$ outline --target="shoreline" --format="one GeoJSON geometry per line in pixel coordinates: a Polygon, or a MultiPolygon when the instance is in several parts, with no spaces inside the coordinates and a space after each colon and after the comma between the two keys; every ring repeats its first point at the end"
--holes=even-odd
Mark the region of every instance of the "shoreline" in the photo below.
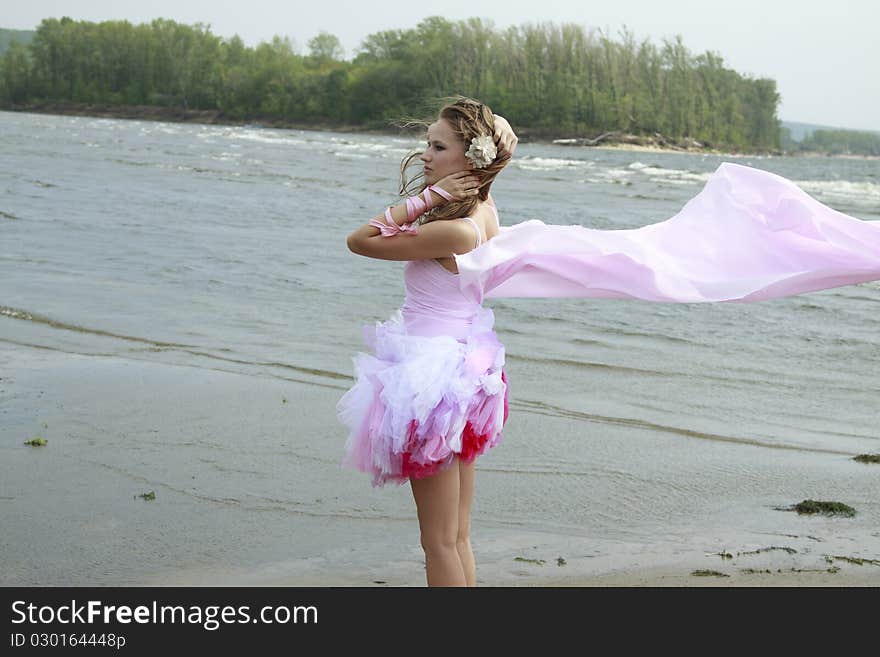
{"type": "MultiPolygon", "coordinates": [[[[81,116],[130,120],[143,120],[243,127],[250,126],[261,128],[318,131],[328,131],[342,133],[395,136],[401,134],[401,130],[390,127],[385,129],[344,124],[301,123],[257,116],[250,120],[237,120],[226,118],[221,110],[192,110],[175,107],[153,106],[113,106],[101,104],[61,103],[46,102],[12,107],[2,111],[47,114],[62,116],[81,116]]],[[[684,153],[745,156],[750,155],[768,155],[767,151],[734,153],[702,147],[678,147],[662,146],[655,143],[637,143],[646,140],[653,142],[653,138],[622,134],[619,139],[598,137],[600,141],[592,145],[585,144],[586,139],[560,135],[554,136],[526,128],[520,131],[520,143],[528,143],[568,145],[592,148],[651,152],[684,153]]]]}
{"type": "MultiPolygon", "coordinates": [[[[47,102],[1,108],[0,111],[100,118],[246,127],[315,131],[375,135],[400,135],[402,130],[392,128],[384,129],[344,124],[303,123],[260,117],[249,120],[235,120],[226,118],[221,110],[198,110],[160,106],[115,106],[100,104],[62,103],[51,103],[47,102]]],[[[780,151],[731,151],[701,146],[693,139],[685,139],[686,145],[657,144],[657,138],[616,132],[603,134],[593,139],[578,137],[545,135],[542,130],[532,135],[532,130],[527,128],[520,131],[520,143],[530,143],[610,150],[665,153],[681,153],[744,157],[753,156],[814,157],[826,157],[848,159],[880,160],[880,156],[852,154],[840,154],[834,155],[817,152],[787,153],[780,151]]],[[[659,136],[660,141],[665,142],[663,137],[659,136]]]]}
{"type": "MultiPolygon", "coordinates": [[[[3,386],[16,402],[0,434],[0,452],[10,468],[0,487],[0,499],[15,539],[7,545],[8,569],[0,579],[2,585],[268,586],[423,587],[424,576],[414,512],[408,495],[366,495],[364,480],[338,469],[339,435],[326,421],[343,386],[311,385],[308,381],[254,374],[245,368],[210,366],[126,350],[109,337],[92,337],[74,349],[57,347],[55,328],[40,330],[11,318],[0,318],[11,337],[0,344],[0,363],[4,364],[3,386]],[[49,441],[37,449],[21,444],[37,434],[49,441]],[[156,491],[151,502],[137,498],[146,491],[156,491]],[[78,385],[85,377],[91,382],[87,390],[78,385]]],[[[772,536],[728,527],[694,534],[685,546],[653,541],[629,543],[615,538],[554,533],[534,527],[511,527],[478,514],[473,518],[479,587],[649,587],[880,586],[880,567],[870,539],[863,540],[843,526],[817,539],[815,527],[792,534],[782,515],[772,536]],[[696,576],[697,570],[718,571],[721,575],[696,576]]],[[[491,488],[493,471],[481,468],[481,486],[491,488]]]]}

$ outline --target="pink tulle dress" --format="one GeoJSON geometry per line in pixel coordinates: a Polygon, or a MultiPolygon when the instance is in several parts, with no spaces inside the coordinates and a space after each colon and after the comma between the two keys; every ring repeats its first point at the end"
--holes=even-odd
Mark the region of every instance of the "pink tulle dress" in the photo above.
{"type": "Polygon", "coordinates": [[[498,442],[507,414],[507,385],[503,371],[504,349],[493,331],[494,315],[481,305],[486,298],[521,297],[577,297],[681,303],[762,301],[880,279],[880,222],[860,220],[827,207],[781,176],[743,165],[722,162],[699,193],[670,219],[631,230],[596,230],[577,225],[551,225],[535,219],[500,229],[496,236],[466,253],[454,256],[459,274],[452,274],[435,260],[411,261],[406,266],[406,302],[390,320],[364,332],[372,353],[355,356],[356,383],[338,403],[339,418],[350,428],[344,463],[374,475],[374,485],[433,474],[457,455],[469,460],[498,442]]]}
{"type": "MultiPolygon", "coordinates": [[[[374,487],[390,482],[399,484],[434,474],[451,463],[456,456],[467,463],[499,442],[508,416],[507,380],[504,370],[504,348],[494,332],[494,311],[466,297],[459,288],[458,275],[450,272],[435,259],[408,261],[404,269],[405,303],[386,321],[363,327],[363,336],[370,353],[359,353],[353,358],[356,382],[337,403],[338,418],[349,430],[343,465],[371,474],[374,487]]],[[[476,233],[476,247],[482,242],[479,228],[470,217],[460,219],[471,223],[476,233]]]]}

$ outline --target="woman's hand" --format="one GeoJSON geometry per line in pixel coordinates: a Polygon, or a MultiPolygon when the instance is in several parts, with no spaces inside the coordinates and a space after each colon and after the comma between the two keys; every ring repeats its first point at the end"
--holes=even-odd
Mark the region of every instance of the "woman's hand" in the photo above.
{"type": "Polygon", "coordinates": [[[494,115],[494,139],[500,154],[505,154],[512,158],[514,152],[518,141],[518,139],[508,121],[499,115],[494,115]]]}
{"type": "MultiPolygon", "coordinates": [[[[464,170],[446,176],[434,184],[452,195],[455,200],[462,200],[477,194],[479,187],[479,179],[468,170],[464,170]]],[[[445,202],[445,199],[440,198],[440,203],[445,202]]],[[[433,196],[440,197],[435,192],[433,196]]]]}

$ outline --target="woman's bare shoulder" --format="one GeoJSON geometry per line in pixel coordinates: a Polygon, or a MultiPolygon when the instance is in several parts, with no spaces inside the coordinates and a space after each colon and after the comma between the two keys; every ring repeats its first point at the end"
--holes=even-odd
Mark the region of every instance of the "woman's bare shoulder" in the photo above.
{"type": "Polygon", "coordinates": [[[497,210],[490,195],[487,200],[479,205],[473,217],[481,226],[482,230],[486,237],[486,239],[490,239],[498,233],[499,229],[499,222],[496,215],[497,210]]]}

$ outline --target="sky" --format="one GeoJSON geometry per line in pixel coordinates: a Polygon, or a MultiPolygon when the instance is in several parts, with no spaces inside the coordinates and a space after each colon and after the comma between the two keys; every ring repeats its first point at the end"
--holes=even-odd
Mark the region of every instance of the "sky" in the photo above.
{"type": "Polygon", "coordinates": [[[137,24],[161,17],[188,24],[207,23],[213,33],[227,38],[237,34],[251,47],[276,35],[290,37],[299,52],[306,53],[308,40],[323,30],[338,36],[350,59],[365,36],[381,30],[411,28],[427,16],[441,16],[450,20],[478,17],[491,21],[497,29],[537,22],[570,23],[601,29],[615,38],[622,26],[628,27],[639,41],[647,38],[657,44],[680,33],[690,52],[701,53],[710,50],[721,54],[727,66],[750,76],[774,78],[781,97],[779,119],[854,129],[880,130],[880,0],[625,0],[598,2],[591,0],[359,0],[66,0],[0,0],[0,28],[34,29],[43,18],[67,16],[81,21],[126,20],[137,24]]]}

